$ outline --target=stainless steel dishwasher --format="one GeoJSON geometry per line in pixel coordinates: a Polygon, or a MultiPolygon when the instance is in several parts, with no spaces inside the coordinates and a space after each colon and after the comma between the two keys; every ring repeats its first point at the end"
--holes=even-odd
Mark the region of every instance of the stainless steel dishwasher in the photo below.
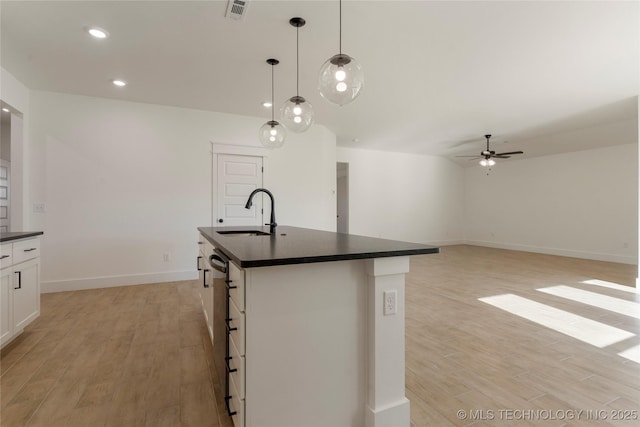
{"type": "Polygon", "coordinates": [[[229,409],[229,375],[230,371],[229,364],[230,357],[229,352],[229,334],[230,330],[229,321],[229,291],[231,284],[229,277],[229,258],[220,250],[214,248],[214,252],[209,258],[209,263],[214,270],[213,281],[213,297],[214,303],[213,312],[213,354],[214,362],[219,381],[224,382],[224,396],[226,411],[229,416],[236,414],[229,409]]]}

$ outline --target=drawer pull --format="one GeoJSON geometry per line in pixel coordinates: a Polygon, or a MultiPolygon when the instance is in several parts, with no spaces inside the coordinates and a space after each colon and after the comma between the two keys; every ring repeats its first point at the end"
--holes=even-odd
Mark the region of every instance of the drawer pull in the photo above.
{"type": "Polygon", "coordinates": [[[25,252],[30,252],[35,250],[38,248],[32,248],[23,250],[25,252]]]}
{"type": "Polygon", "coordinates": [[[204,269],[203,272],[203,284],[204,288],[209,288],[209,286],[206,282],[206,274],[209,270],[208,269],[204,269]]]}
{"type": "Polygon", "coordinates": [[[225,282],[227,285],[229,289],[235,289],[238,287],[236,286],[232,286],[229,284],[233,282],[233,280],[225,280],[225,282]]]}
{"type": "Polygon", "coordinates": [[[237,329],[237,327],[232,327],[231,328],[230,323],[233,319],[229,318],[227,319],[225,319],[226,325],[227,323],[227,328],[229,332],[238,330],[237,329]]]}
{"type": "Polygon", "coordinates": [[[227,357],[225,357],[225,363],[227,372],[230,373],[237,372],[237,369],[231,369],[229,365],[229,360],[233,359],[233,357],[229,356],[227,357]]]}
{"type": "Polygon", "coordinates": [[[2,255],[0,258],[1,259],[9,258],[11,256],[9,255],[2,255]]]}
{"type": "Polygon", "coordinates": [[[224,398],[227,408],[227,412],[229,416],[233,416],[237,414],[236,410],[232,412],[229,407],[229,402],[232,398],[232,396],[225,396],[224,398]]]}
{"type": "Polygon", "coordinates": [[[15,290],[21,289],[21,271],[17,271],[14,273],[18,274],[18,287],[14,287],[14,291],[15,290]]]}
{"type": "Polygon", "coordinates": [[[197,259],[197,270],[200,271],[202,270],[200,266],[200,259],[204,258],[202,256],[198,256],[197,259]]]}

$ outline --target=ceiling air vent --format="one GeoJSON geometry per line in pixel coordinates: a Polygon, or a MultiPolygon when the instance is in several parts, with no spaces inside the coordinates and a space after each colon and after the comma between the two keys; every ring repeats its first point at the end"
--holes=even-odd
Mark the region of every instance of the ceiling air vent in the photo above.
{"type": "Polygon", "coordinates": [[[236,20],[243,20],[248,4],[248,0],[229,0],[226,13],[226,17],[236,20]]]}

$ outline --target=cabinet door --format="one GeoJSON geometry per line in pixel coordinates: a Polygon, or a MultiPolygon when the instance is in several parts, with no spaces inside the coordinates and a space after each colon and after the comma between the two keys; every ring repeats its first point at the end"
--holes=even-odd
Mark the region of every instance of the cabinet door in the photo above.
{"type": "Polygon", "coordinates": [[[39,258],[38,258],[19,264],[13,266],[13,285],[12,289],[13,293],[13,319],[14,331],[21,330],[39,316],[39,296],[40,292],[39,285],[39,258]]]}
{"type": "Polygon", "coordinates": [[[13,273],[13,268],[6,268],[1,270],[0,281],[0,346],[10,339],[12,335],[13,305],[12,301],[13,285],[12,279],[13,273]]]}

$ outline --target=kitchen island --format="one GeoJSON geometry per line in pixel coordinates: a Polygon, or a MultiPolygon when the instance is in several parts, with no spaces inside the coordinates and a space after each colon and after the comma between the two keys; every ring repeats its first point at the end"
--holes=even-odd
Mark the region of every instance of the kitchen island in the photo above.
{"type": "Polygon", "coordinates": [[[200,227],[201,242],[211,247],[202,253],[213,254],[214,258],[228,260],[225,280],[214,281],[214,288],[228,285],[226,294],[214,289],[214,359],[221,382],[226,383],[228,410],[236,426],[349,427],[377,426],[401,427],[410,425],[409,401],[405,398],[404,327],[404,276],[409,270],[409,255],[439,253],[439,248],[424,245],[285,226],[278,226],[274,235],[253,235],[268,232],[268,227],[200,227]],[[224,317],[218,313],[226,308],[224,317]]]}

